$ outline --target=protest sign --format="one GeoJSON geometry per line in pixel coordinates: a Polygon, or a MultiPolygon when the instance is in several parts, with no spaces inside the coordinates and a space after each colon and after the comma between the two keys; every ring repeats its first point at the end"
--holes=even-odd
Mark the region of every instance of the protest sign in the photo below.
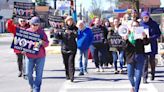
{"type": "Polygon", "coordinates": [[[24,30],[17,28],[16,32],[16,36],[15,34],[14,39],[12,43],[11,48],[15,49],[29,53],[33,54],[37,54],[39,51],[39,50],[41,43],[41,39],[40,35],[35,33],[24,30]]]}
{"type": "Polygon", "coordinates": [[[114,34],[112,35],[108,38],[108,42],[110,47],[117,47],[115,48],[119,47],[123,47],[125,44],[125,42],[119,34],[114,34]]]}
{"type": "Polygon", "coordinates": [[[93,36],[93,43],[102,43],[103,42],[104,36],[103,32],[101,28],[93,28],[92,30],[94,38],[93,36]]]}
{"type": "Polygon", "coordinates": [[[64,27],[65,23],[64,25],[64,17],[63,16],[59,16],[49,15],[49,19],[48,17],[50,26],[60,31],[62,31],[64,27]]]}
{"type": "Polygon", "coordinates": [[[34,16],[35,8],[35,3],[31,3],[19,2],[14,2],[14,8],[13,13],[14,17],[20,18],[29,19],[34,16]]]}
{"type": "Polygon", "coordinates": [[[143,39],[143,37],[144,27],[134,27],[134,37],[135,41],[137,39],[143,39]]]}

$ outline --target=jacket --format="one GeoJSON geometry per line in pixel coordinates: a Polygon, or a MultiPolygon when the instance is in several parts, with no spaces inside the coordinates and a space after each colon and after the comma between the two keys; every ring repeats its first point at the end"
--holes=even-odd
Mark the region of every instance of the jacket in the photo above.
{"type": "Polygon", "coordinates": [[[157,54],[158,50],[157,39],[160,37],[161,33],[160,28],[159,30],[159,25],[154,21],[150,18],[148,22],[141,21],[140,25],[144,27],[145,29],[148,28],[149,29],[149,33],[150,39],[149,37],[151,46],[151,52],[146,54],[153,54],[153,55],[157,54]]]}
{"type": "MultiPolygon", "coordinates": [[[[46,34],[43,29],[39,28],[35,33],[39,34],[41,37],[41,38],[44,42],[41,46],[38,53],[36,54],[26,53],[26,56],[29,58],[39,58],[47,56],[46,55],[45,46],[46,48],[49,44],[49,42],[46,34]]],[[[29,28],[26,30],[32,32],[32,30],[33,29],[29,28]]]]}
{"type": "MultiPolygon", "coordinates": [[[[14,24],[12,19],[9,19],[6,24],[7,31],[11,33],[15,36],[16,32],[16,28],[20,28],[25,30],[26,29],[30,27],[27,23],[24,27],[19,26],[21,25],[16,25],[14,24]]],[[[20,53],[22,52],[16,49],[14,49],[14,52],[16,53],[20,53]]]]}
{"type": "Polygon", "coordinates": [[[149,43],[149,39],[147,38],[142,39],[144,40],[138,39],[136,40],[134,46],[132,43],[131,44],[129,40],[126,40],[125,51],[125,55],[127,63],[131,63],[134,62],[135,55],[138,54],[144,54],[144,45],[150,44],[149,43]]]}
{"type": "Polygon", "coordinates": [[[78,30],[77,43],[78,50],[79,48],[81,51],[85,51],[88,50],[88,49],[91,44],[93,39],[93,35],[91,29],[87,28],[83,29],[85,30],[78,30]]]}
{"type": "Polygon", "coordinates": [[[56,32],[55,35],[56,38],[61,40],[62,41],[61,44],[61,49],[62,53],[75,53],[77,50],[77,42],[76,44],[77,32],[78,29],[74,24],[71,26],[66,25],[66,28],[64,32],[56,32]],[[69,32],[69,33],[65,31],[68,30],[69,32]]]}

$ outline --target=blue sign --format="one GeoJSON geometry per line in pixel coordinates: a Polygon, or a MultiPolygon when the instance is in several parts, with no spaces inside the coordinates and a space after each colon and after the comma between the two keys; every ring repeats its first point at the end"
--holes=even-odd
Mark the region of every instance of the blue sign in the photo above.
{"type": "Polygon", "coordinates": [[[149,10],[151,14],[159,14],[164,13],[164,7],[160,8],[150,8],[150,10],[149,10]]]}
{"type": "Polygon", "coordinates": [[[17,28],[16,31],[16,35],[15,35],[12,43],[11,48],[15,49],[29,53],[33,54],[37,54],[39,51],[41,44],[41,36],[38,34],[24,30],[17,28]]]}

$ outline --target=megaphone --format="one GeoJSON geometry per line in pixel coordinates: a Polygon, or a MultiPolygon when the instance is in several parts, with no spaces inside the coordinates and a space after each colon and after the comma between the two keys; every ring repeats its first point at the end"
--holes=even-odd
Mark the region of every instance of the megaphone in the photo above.
{"type": "Polygon", "coordinates": [[[118,34],[121,36],[127,36],[129,31],[128,26],[124,25],[121,25],[118,29],[118,34]]]}

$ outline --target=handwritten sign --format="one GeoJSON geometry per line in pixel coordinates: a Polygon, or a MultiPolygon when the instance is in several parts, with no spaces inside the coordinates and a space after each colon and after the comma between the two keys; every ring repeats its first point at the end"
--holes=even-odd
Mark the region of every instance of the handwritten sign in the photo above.
{"type": "Polygon", "coordinates": [[[101,28],[93,28],[92,30],[94,38],[93,36],[93,43],[102,43],[104,38],[103,32],[101,28]]]}
{"type": "Polygon", "coordinates": [[[30,19],[30,18],[34,16],[35,8],[35,3],[31,3],[19,2],[14,2],[14,6],[13,15],[18,18],[30,19]]]}
{"type": "Polygon", "coordinates": [[[37,54],[39,51],[39,50],[41,43],[40,44],[41,40],[41,36],[35,33],[26,31],[27,30],[22,30],[18,28],[17,27],[16,34],[12,43],[11,48],[15,49],[29,53],[33,54],[37,54]]]}
{"type": "Polygon", "coordinates": [[[137,39],[143,39],[143,37],[144,27],[134,27],[134,37],[135,41],[137,39]]]}

